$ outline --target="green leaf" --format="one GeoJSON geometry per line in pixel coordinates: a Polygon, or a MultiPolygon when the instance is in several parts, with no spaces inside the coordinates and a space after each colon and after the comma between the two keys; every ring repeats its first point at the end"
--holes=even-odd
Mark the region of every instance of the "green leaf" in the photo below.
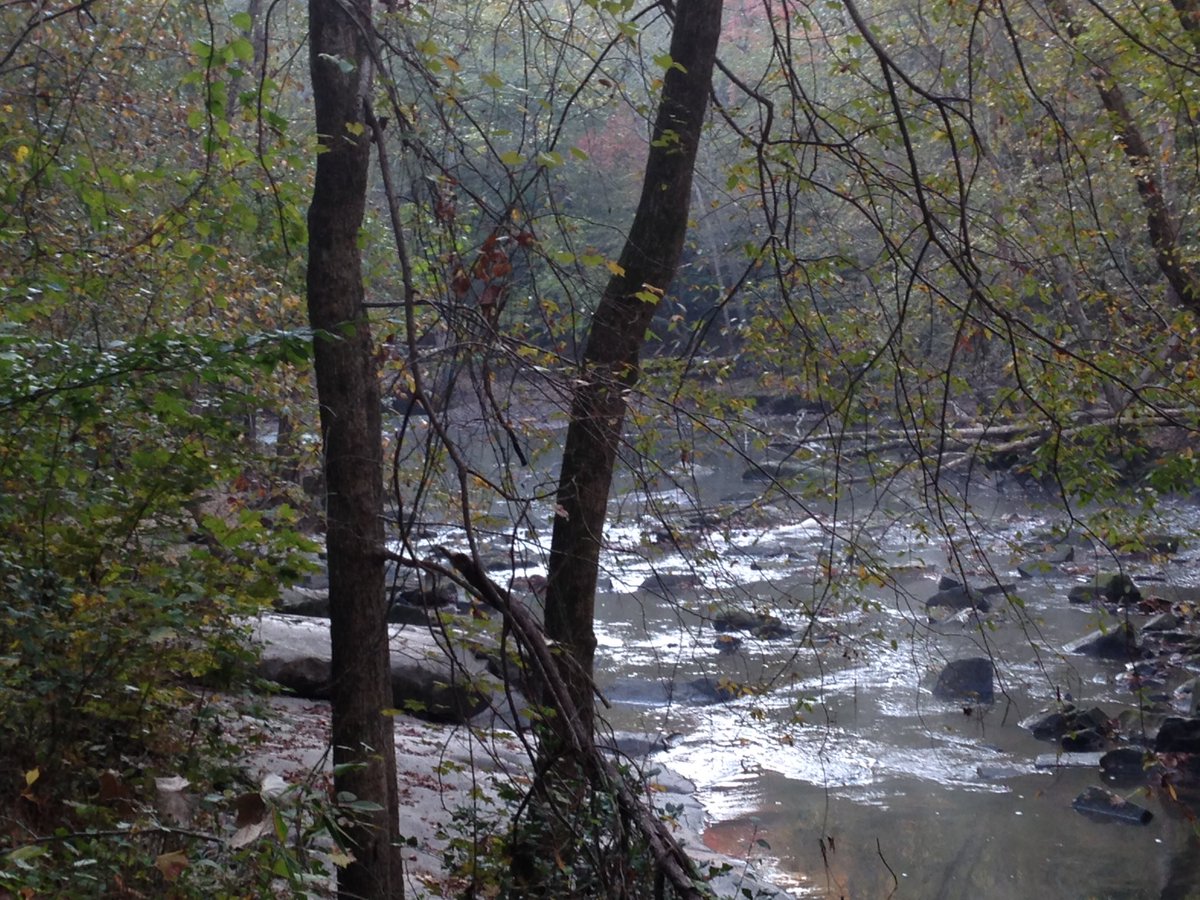
{"type": "Polygon", "coordinates": [[[239,37],[230,42],[230,48],[235,58],[247,62],[253,62],[254,58],[254,49],[252,43],[244,37],[239,37]]]}
{"type": "Polygon", "coordinates": [[[523,164],[526,158],[519,152],[515,150],[510,150],[500,154],[500,161],[506,165],[515,166],[523,164]]]}

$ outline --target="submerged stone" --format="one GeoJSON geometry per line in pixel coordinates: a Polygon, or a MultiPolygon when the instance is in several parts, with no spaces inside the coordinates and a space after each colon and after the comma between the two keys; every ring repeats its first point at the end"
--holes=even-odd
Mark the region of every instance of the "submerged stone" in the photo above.
{"type": "Polygon", "coordinates": [[[1154,750],[1160,753],[1200,753],[1200,718],[1167,717],[1162,723],[1155,739],[1154,750]]]}
{"type": "Polygon", "coordinates": [[[1096,575],[1089,583],[1077,585],[1070,590],[1068,598],[1071,603],[1081,604],[1101,601],[1122,605],[1134,604],[1141,600],[1141,593],[1130,577],[1122,572],[1096,575]]]}
{"type": "Polygon", "coordinates": [[[968,658],[950,662],[941,672],[933,689],[934,696],[940,699],[953,701],[966,700],[982,703],[991,703],[995,697],[993,684],[994,666],[989,658],[968,658]]]}
{"type": "Polygon", "coordinates": [[[1130,785],[1143,783],[1147,780],[1149,772],[1156,764],[1156,758],[1144,750],[1131,747],[1122,747],[1107,752],[1100,759],[1101,774],[1106,780],[1117,784],[1130,785]]]}
{"type": "Polygon", "coordinates": [[[1086,789],[1076,797],[1073,803],[1074,808],[1087,817],[1100,821],[1113,821],[1126,824],[1145,825],[1152,821],[1153,815],[1149,810],[1132,803],[1116,794],[1099,787],[1092,786],[1086,789]]]}
{"type": "Polygon", "coordinates": [[[983,592],[969,586],[956,585],[938,591],[927,600],[925,605],[927,610],[939,607],[945,607],[955,610],[974,609],[984,612],[988,611],[992,605],[983,592]]]}
{"type": "Polygon", "coordinates": [[[1022,578],[1031,578],[1052,573],[1063,563],[1074,561],[1075,551],[1074,546],[1065,543],[1056,545],[1042,554],[1018,562],[1016,567],[1019,574],[1022,578]]]}
{"type": "Polygon", "coordinates": [[[1090,731],[1102,733],[1109,728],[1109,720],[1107,714],[1097,706],[1083,711],[1073,704],[1068,703],[1061,706],[1041,711],[1020,721],[1019,725],[1029,730],[1037,740],[1060,741],[1069,734],[1090,731]]]}
{"type": "Polygon", "coordinates": [[[1129,662],[1140,659],[1142,655],[1138,640],[1137,630],[1131,623],[1123,622],[1113,629],[1106,631],[1095,631],[1070,644],[1065,648],[1067,652],[1088,656],[1092,658],[1129,662]]]}

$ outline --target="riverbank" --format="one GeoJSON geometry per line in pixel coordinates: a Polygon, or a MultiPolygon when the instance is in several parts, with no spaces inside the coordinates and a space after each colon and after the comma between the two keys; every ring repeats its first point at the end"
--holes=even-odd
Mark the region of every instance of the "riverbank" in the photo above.
{"type": "MultiPolygon", "coordinates": [[[[401,810],[401,832],[411,843],[405,850],[406,897],[419,899],[461,896],[466,885],[447,871],[446,858],[460,842],[471,838],[476,827],[484,834],[502,831],[507,821],[497,788],[502,784],[526,784],[531,766],[528,751],[520,739],[510,732],[432,723],[401,714],[395,717],[396,758],[401,810]]],[[[329,705],[325,702],[275,696],[264,701],[270,718],[242,722],[241,728],[260,735],[245,763],[258,780],[275,776],[290,784],[327,782],[331,777],[329,705]]],[[[746,887],[754,897],[787,897],[787,893],[766,884],[754,863],[725,856],[708,849],[702,841],[707,818],[690,782],[671,772],[651,766],[649,787],[657,809],[669,813],[677,828],[677,837],[701,869],[730,867],[709,884],[719,897],[741,897],[746,887]]]]}

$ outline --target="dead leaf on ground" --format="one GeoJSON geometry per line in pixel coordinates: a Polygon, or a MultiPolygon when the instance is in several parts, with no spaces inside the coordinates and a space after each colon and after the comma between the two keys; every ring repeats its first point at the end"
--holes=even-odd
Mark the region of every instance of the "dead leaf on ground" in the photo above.
{"type": "Polygon", "coordinates": [[[158,855],[154,864],[168,882],[174,882],[184,870],[188,867],[189,863],[187,856],[183,851],[172,851],[158,855]]]}

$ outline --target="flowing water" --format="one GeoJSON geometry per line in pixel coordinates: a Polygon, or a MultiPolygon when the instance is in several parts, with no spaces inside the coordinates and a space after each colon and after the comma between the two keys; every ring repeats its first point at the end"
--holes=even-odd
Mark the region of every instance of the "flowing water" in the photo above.
{"type": "MultiPolygon", "coordinates": [[[[1156,815],[1145,828],[1093,821],[1073,811],[1072,799],[1100,780],[1096,767],[1036,769],[1035,760],[1058,745],[1036,741],[1018,721],[1064,697],[1113,715],[1138,705],[1122,666],[1062,652],[1064,645],[1098,627],[1114,627],[1119,620],[1094,608],[1067,603],[1068,589],[1098,570],[1113,570],[1112,557],[1081,550],[1063,570],[1025,581],[1015,573],[1013,548],[1066,516],[987,490],[976,491],[964,564],[974,579],[1015,582],[1020,606],[1002,601],[987,616],[963,615],[932,623],[923,606],[951,565],[949,547],[923,530],[920,517],[868,503],[872,514],[839,523],[872,538],[871,554],[888,574],[881,582],[861,581],[862,567],[838,561],[833,516],[820,513],[763,527],[696,529],[689,552],[648,553],[636,525],[612,528],[609,542],[631,548],[609,556],[614,588],[600,597],[598,679],[616,700],[609,715],[617,726],[679,735],[660,761],[693,780],[713,820],[705,843],[733,856],[760,858],[798,897],[1038,898],[1200,896],[1200,853],[1195,828],[1179,805],[1134,787],[1122,792],[1156,815]],[[988,705],[943,702],[932,697],[931,684],[948,659],[990,657],[997,667],[997,698],[988,705]],[[759,641],[745,634],[737,651],[721,652],[709,621],[717,598],[769,611],[797,631],[791,636],[759,641]],[[744,697],[703,706],[677,691],[669,703],[658,692],[664,678],[683,685],[698,675],[745,687],[744,697]],[[653,568],[661,581],[640,587],[653,568]]],[[[1187,552],[1170,560],[1122,561],[1149,594],[1189,597],[1200,573],[1200,560],[1187,552]]],[[[1160,510],[1170,526],[1182,530],[1195,525],[1195,512],[1183,504],[1160,510]]]]}
{"type": "MultiPolygon", "coordinates": [[[[1110,716],[1139,707],[1124,666],[1063,652],[1066,644],[1099,627],[1113,627],[1120,621],[1099,609],[1067,602],[1069,587],[1119,565],[1106,551],[1080,547],[1073,561],[1032,579],[1020,579],[1014,568],[1023,544],[1068,520],[1060,505],[1036,503],[1011,484],[1004,492],[985,479],[942,509],[942,525],[953,524],[954,542],[941,538],[920,486],[894,481],[887,490],[843,491],[836,503],[806,505],[743,479],[744,463],[723,460],[668,477],[649,493],[626,482],[612,504],[597,609],[597,678],[613,728],[673,736],[670,750],[653,758],[692,780],[712,819],[704,841],[731,856],[756,858],[796,896],[830,898],[1166,898],[1200,896],[1200,844],[1185,808],[1142,786],[1119,790],[1155,815],[1145,827],[1093,821],[1071,808],[1081,790],[1101,783],[1097,768],[1037,768],[1035,761],[1058,745],[1036,741],[1018,721],[1063,699],[1101,708],[1110,716]],[[1016,583],[1017,603],[997,598],[993,612],[931,622],[924,605],[944,574],[965,572],[973,583],[1016,583]],[[947,660],[983,656],[996,663],[997,699],[987,706],[935,700],[930,687],[947,660]],[[771,615],[794,633],[767,639],[737,631],[740,647],[719,646],[712,619],[729,606],[771,615]],[[689,683],[700,677],[733,697],[717,703],[689,683]]],[[[1174,557],[1118,561],[1149,594],[1176,599],[1198,595],[1200,554],[1186,547],[1174,557]]],[[[1157,509],[1159,531],[1197,531],[1200,513],[1182,500],[1157,509]]],[[[545,547],[526,546],[527,574],[544,574],[545,547]]],[[[829,481],[830,472],[813,467],[813,479],[829,481]]],[[[535,510],[548,523],[552,508],[535,510]]]]}

